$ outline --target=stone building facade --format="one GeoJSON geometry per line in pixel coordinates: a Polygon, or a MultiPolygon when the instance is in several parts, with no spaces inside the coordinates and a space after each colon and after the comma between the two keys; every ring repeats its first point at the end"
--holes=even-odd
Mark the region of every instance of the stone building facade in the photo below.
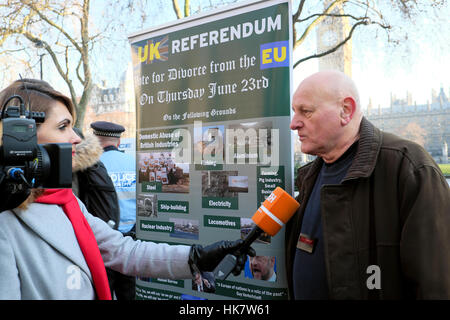
{"type": "Polygon", "coordinates": [[[364,115],[376,126],[384,131],[391,132],[421,144],[433,157],[439,163],[448,163],[449,152],[447,147],[450,143],[450,102],[442,87],[438,93],[433,90],[432,94],[431,101],[426,104],[418,105],[412,102],[412,95],[408,92],[405,99],[398,99],[392,95],[390,107],[386,108],[379,106],[375,108],[370,104],[364,111],[364,115]]]}
{"type": "Polygon", "coordinates": [[[90,102],[86,109],[83,128],[83,132],[91,132],[90,123],[97,121],[107,121],[120,124],[126,128],[126,131],[122,134],[122,138],[136,138],[136,118],[133,79],[130,67],[127,71],[123,76],[118,87],[109,87],[104,83],[101,85],[95,85],[92,93],[90,102]]]}

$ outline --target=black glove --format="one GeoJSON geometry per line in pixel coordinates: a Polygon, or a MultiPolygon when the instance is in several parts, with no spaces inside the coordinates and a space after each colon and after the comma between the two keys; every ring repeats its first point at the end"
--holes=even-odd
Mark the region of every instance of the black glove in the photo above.
{"type": "Polygon", "coordinates": [[[189,254],[189,265],[191,269],[191,273],[194,275],[199,272],[209,271],[213,271],[215,268],[227,254],[232,254],[237,257],[236,266],[233,270],[233,275],[238,276],[244,267],[248,255],[254,257],[256,254],[255,250],[251,247],[245,250],[241,250],[243,240],[238,240],[236,241],[220,241],[204,247],[200,245],[192,245],[189,254]]]}

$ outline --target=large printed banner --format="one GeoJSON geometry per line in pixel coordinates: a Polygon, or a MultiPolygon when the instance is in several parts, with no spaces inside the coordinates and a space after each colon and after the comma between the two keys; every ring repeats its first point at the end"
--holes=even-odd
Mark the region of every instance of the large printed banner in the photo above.
{"type": "MultiPolygon", "coordinates": [[[[140,240],[176,244],[198,244],[206,245],[219,240],[235,240],[245,237],[254,225],[251,217],[267,196],[278,186],[292,193],[292,154],[289,129],[292,55],[291,38],[290,3],[286,0],[260,1],[232,6],[216,13],[189,18],[130,36],[133,61],[137,116],[137,235],[140,240]]],[[[287,288],[284,261],[284,229],[273,238],[264,233],[253,245],[258,256],[248,259],[244,272],[238,276],[231,275],[224,281],[216,280],[213,274],[206,272],[194,280],[175,280],[152,278],[138,278],[136,290],[137,299],[287,299],[287,288]]]]}

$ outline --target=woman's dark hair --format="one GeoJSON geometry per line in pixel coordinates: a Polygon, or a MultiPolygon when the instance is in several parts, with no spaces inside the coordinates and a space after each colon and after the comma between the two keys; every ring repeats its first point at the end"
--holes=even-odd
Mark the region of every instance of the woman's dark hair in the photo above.
{"type": "MultiPolygon", "coordinates": [[[[30,108],[32,110],[30,111],[45,112],[47,116],[51,111],[52,103],[55,100],[64,104],[75,121],[76,117],[76,111],[71,99],[63,94],[53,89],[51,85],[45,81],[36,79],[21,79],[16,81],[0,92],[0,110],[5,102],[10,96],[17,95],[21,96],[24,101],[26,109],[30,108]]],[[[7,104],[10,105],[17,104],[17,100],[13,99],[7,104]]]]}

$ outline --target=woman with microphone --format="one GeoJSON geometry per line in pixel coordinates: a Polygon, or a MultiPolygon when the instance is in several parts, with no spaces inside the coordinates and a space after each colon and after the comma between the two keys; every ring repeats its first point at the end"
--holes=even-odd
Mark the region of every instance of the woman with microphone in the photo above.
{"type": "MultiPolygon", "coordinates": [[[[240,247],[241,242],[220,241],[206,247],[195,245],[191,246],[159,244],[134,240],[110,228],[104,221],[91,215],[80,200],[74,196],[72,189],[33,189],[29,198],[17,208],[0,213],[0,299],[56,299],[60,300],[73,299],[112,299],[104,266],[125,274],[146,277],[176,279],[190,279],[199,271],[212,271],[219,262],[229,253],[236,253],[240,247]]],[[[72,157],[75,152],[75,147],[81,140],[73,130],[76,115],[74,106],[69,98],[54,89],[45,81],[29,79],[15,81],[0,93],[0,106],[13,95],[20,95],[32,111],[45,112],[45,121],[37,126],[37,140],[39,144],[52,143],[72,143],[72,157]]],[[[239,273],[244,265],[238,265],[235,271],[239,273]]],[[[8,105],[15,105],[12,99],[8,105]]]]}

